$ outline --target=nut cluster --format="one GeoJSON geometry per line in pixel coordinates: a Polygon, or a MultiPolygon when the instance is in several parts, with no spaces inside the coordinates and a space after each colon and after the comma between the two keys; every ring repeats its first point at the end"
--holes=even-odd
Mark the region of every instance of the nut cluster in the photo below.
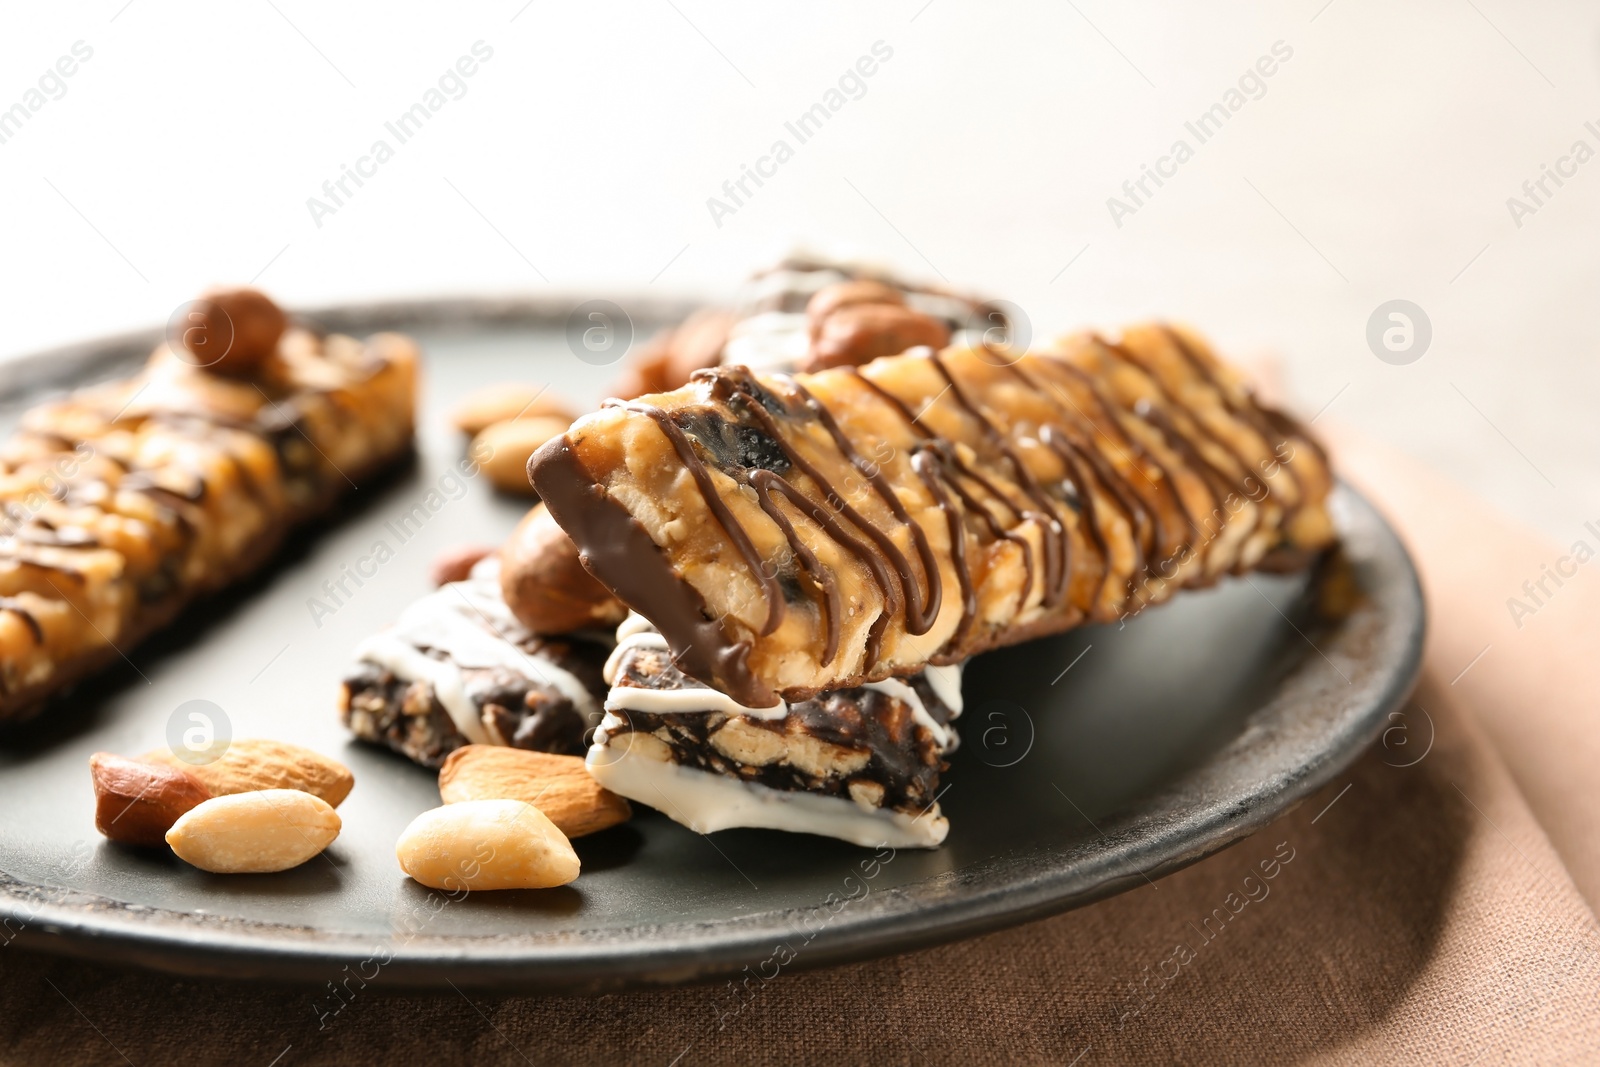
{"type": "Polygon", "coordinates": [[[582,758],[485,745],[468,745],[450,754],[440,771],[439,788],[444,805],[419,815],[402,834],[395,847],[400,868],[420,884],[441,890],[536,889],[565,885],[579,877],[581,863],[569,840],[614,826],[632,817],[629,802],[603,788],[587,773],[582,758]]]}
{"type": "Polygon", "coordinates": [[[452,412],[451,422],[462,432],[472,437],[470,454],[496,489],[514,495],[533,496],[526,474],[526,461],[538,447],[566,430],[577,416],[565,403],[548,392],[548,387],[525,383],[503,383],[480,389],[461,401],[452,412]]]}
{"type": "Polygon", "coordinates": [[[271,740],[238,740],[214,753],[201,753],[193,763],[163,749],[133,759],[103,752],[91,756],[90,765],[96,800],[95,826],[109,840],[152,848],[165,843],[183,860],[213,873],[263,873],[295,867],[320,853],[340,832],[340,819],[333,810],[352,790],[354,777],[344,765],[303,747],[271,740]]]}
{"type": "MultiPolygon", "coordinates": [[[[354,777],[344,765],[302,747],[269,740],[241,740],[192,764],[163,749],[134,759],[100,751],[90,758],[99,831],[114,842],[149,847],[168,845],[179,858],[200,869],[221,874],[277,872],[299,866],[323,852],[343,829],[335,808],[351,791],[354,777]]],[[[471,744],[452,753],[439,774],[442,805],[415,818],[395,844],[400,869],[423,885],[448,891],[555,887],[577,879],[581,863],[569,840],[606,829],[631,818],[629,802],[601,787],[586,771],[582,758],[471,744]]]]}

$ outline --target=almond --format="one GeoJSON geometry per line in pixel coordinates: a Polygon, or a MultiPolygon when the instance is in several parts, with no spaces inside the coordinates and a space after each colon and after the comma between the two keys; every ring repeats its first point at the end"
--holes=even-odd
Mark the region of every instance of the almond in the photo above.
{"type": "Polygon", "coordinates": [[[301,746],[268,739],[241,739],[218,743],[210,749],[183,758],[164,748],[147,753],[144,757],[187,772],[197,778],[215,796],[262,790],[287,789],[306,791],[335,808],[347,797],[353,786],[353,774],[343,764],[301,746]]]}
{"type": "Polygon", "coordinates": [[[577,878],[581,863],[564,834],[539,809],[518,800],[499,799],[466,801],[430,810],[417,817],[403,832],[396,845],[397,860],[403,871],[422,885],[446,891],[545,888],[567,884],[577,878]]]}
{"type": "Polygon", "coordinates": [[[526,470],[528,458],[543,444],[566,431],[571,421],[558,417],[543,416],[497,422],[485,428],[475,437],[471,447],[471,454],[494,487],[504,492],[527,496],[534,495],[526,470]]]}
{"type": "Polygon", "coordinates": [[[178,819],[164,837],[175,853],[188,863],[212,873],[269,873],[296,867],[322,852],[338,835],[342,826],[340,818],[327,803],[312,794],[292,789],[272,789],[219,796],[201,803],[178,819]]]}
{"type": "Polygon", "coordinates": [[[441,798],[446,804],[495,799],[520,800],[537,808],[569,838],[585,836],[626,821],[632,816],[628,800],[603,788],[588,772],[582,757],[543,753],[514,748],[475,744],[457,749],[449,755],[440,769],[439,784],[441,798]]]}
{"type": "Polygon", "coordinates": [[[110,840],[142,846],[160,846],[166,833],[180,816],[210,798],[212,794],[197,778],[183,770],[150,760],[132,759],[100,751],[89,758],[96,800],[95,823],[98,830],[110,840]]]}
{"type": "Polygon", "coordinates": [[[464,433],[475,437],[490,425],[508,420],[545,417],[557,417],[569,424],[578,416],[546,386],[528,383],[502,383],[476,390],[460,402],[451,413],[451,422],[464,433]]]}

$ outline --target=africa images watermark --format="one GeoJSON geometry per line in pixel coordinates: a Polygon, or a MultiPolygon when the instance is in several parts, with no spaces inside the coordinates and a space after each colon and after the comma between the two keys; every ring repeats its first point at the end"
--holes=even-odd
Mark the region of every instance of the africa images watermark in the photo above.
{"type": "Polygon", "coordinates": [[[97,456],[94,447],[87,441],[76,443],[72,452],[56,454],[50,458],[47,469],[34,475],[35,484],[18,498],[0,503],[0,536],[13,536],[50,502],[62,502],[66,497],[69,484],[84,464],[97,456]]]}
{"type": "Polygon", "coordinates": [[[78,72],[80,65],[89,61],[94,55],[94,49],[81,39],[70,45],[70,54],[61,56],[37,78],[36,85],[24,91],[19,101],[0,112],[0,144],[6,144],[19,133],[25,123],[52,101],[58,101],[68,93],[67,80],[78,72]]]}
{"type": "Polygon", "coordinates": [[[471,857],[458,861],[456,874],[447,876],[445,890],[430,890],[423,901],[407,908],[396,922],[396,933],[390,945],[377,944],[366,958],[353,964],[345,964],[335,979],[324,983],[329,995],[325,999],[320,993],[311,1001],[319,1032],[328,1029],[332,1022],[370,983],[378,978],[383,968],[395,959],[395,950],[407,947],[448,906],[466,899],[470,894],[470,881],[478,877],[484,865],[494,860],[495,849],[486,842],[478,842],[471,857]]]}
{"type": "Polygon", "coordinates": [[[865,899],[872,891],[871,883],[898,855],[893,847],[884,844],[877,847],[872,857],[859,861],[857,868],[842,879],[845,893],[829,892],[821,903],[796,913],[794,920],[795,936],[776,943],[771,954],[759,963],[744,967],[738,979],[725,983],[729,998],[726,1002],[719,993],[713,1004],[717,1030],[721,1031],[764,991],[766,984],[778,978],[811,942],[830,925],[835,917],[852,903],[865,899]]]}
{"type": "Polygon", "coordinates": [[[379,568],[395,557],[399,548],[414,538],[429,520],[448,505],[467,496],[467,481],[478,474],[484,461],[492,455],[492,448],[484,443],[476,443],[469,455],[436,479],[423,495],[398,516],[384,520],[383,529],[388,536],[376,538],[370,547],[351,563],[342,565],[337,576],[323,581],[320,587],[321,595],[306,598],[306,607],[316,628],[321,629],[324,620],[346,605],[366,583],[377,575],[379,568]]]}
{"type": "Polygon", "coordinates": [[[1540,172],[1536,177],[1523,181],[1521,188],[1521,197],[1514,195],[1507,198],[1506,205],[1516,229],[1521,229],[1526,219],[1538,213],[1569,180],[1577,176],[1581,167],[1597,155],[1595,144],[1600,144],[1600,124],[1592,120],[1584,122],[1584,130],[1596,140],[1594,145],[1582,137],[1575,140],[1566,154],[1558,157],[1553,165],[1541,164],[1540,172]]]}
{"type": "Polygon", "coordinates": [[[1185,122],[1184,128],[1195,142],[1192,146],[1187,138],[1181,137],[1174,141],[1168,153],[1157,158],[1154,164],[1142,164],[1139,176],[1123,181],[1122,190],[1126,200],[1113,195],[1107,199],[1106,205],[1112,221],[1120,230],[1124,218],[1135,214],[1150,201],[1165,182],[1178,174],[1179,167],[1194,158],[1197,147],[1210,141],[1230,119],[1252,100],[1259,100],[1267,94],[1269,79],[1294,56],[1293,48],[1281,39],[1272,44],[1268,54],[1262,56],[1238,78],[1236,86],[1226,90],[1219,101],[1208,108],[1194,120],[1185,122]]]}
{"type": "Polygon", "coordinates": [[[427,89],[419,100],[390,121],[384,123],[384,129],[394,141],[381,137],[372,143],[367,154],[358,157],[354,165],[341,164],[339,176],[323,182],[322,197],[307,197],[306,205],[315,226],[320,229],[326,216],[336,214],[365,184],[364,180],[376,177],[379,167],[394,158],[397,147],[405,144],[421,132],[425,125],[452,100],[461,100],[468,92],[467,80],[479,72],[480,65],[493,59],[494,51],[483,39],[470,45],[470,55],[462,55],[438,77],[436,85],[427,89]]]}
{"type": "Polygon", "coordinates": [[[796,141],[794,146],[782,136],[773,142],[767,153],[757,158],[753,167],[742,163],[739,176],[722,182],[721,192],[726,199],[713,196],[707,198],[706,204],[712,220],[719,229],[725,217],[735,214],[754,195],[750,182],[758,189],[764,185],[764,179],[776,177],[779,167],[795,156],[795,146],[805,144],[821,131],[824,125],[850,101],[862,99],[868,91],[867,79],[875,75],[881,63],[887,63],[894,55],[894,49],[881,39],[871,44],[870,55],[862,55],[840,75],[835,86],[826,90],[821,99],[793,120],[784,122],[784,129],[796,141]]]}
{"type": "Polygon", "coordinates": [[[1551,563],[1542,564],[1539,576],[1524,581],[1521,588],[1522,597],[1507,597],[1506,606],[1516,629],[1522,629],[1525,619],[1535,614],[1550,602],[1566,583],[1577,576],[1579,567],[1589,562],[1596,554],[1595,544],[1600,544],[1600,522],[1590,521],[1584,527],[1588,537],[1576,540],[1569,551],[1551,563]]]}
{"type": "Polygon", "coordinates": [[[68,858],[61,864],[57,882],[43,885],[47,892],[19,904],[10,915],[0,919],[0,948],[7,946],[47,908],[64,903],[75,892],[65,884],[87,867],[94,850],[86,840],[78,839],[70,846],[68,858]]]}
{"type": "Polygon", "coordinates": [[[1239,890],[1228,892],[1222,903],[1201,919],[1198,925],[1191,920],[1182,936],[1174,940],[1172,951],[1155,965],[1155,974],[1149,964],[1141,972],[1142,977],[1118,1013],[1116,1031],[1123,1031],[1130,1020],[1140,1015],[1157,999],[1158,995],[1183,973],[1183,969],[1193,964],[1207,946],[1229,929],[1231,924],[1252,903],[1265,902],[1271,891],[1270,882],[1296,857],[1296,850],[1285,840],[1276,845],[1272,856],[1259,861],[1241,881],[1239,890]]]}

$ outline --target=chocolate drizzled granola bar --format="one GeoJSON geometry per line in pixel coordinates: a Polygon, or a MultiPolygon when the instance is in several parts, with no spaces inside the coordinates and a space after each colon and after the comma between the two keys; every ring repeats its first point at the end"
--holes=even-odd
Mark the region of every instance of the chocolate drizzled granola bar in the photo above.
{"type": "Polygon", "coordinates": [[[162,345],[138,375],[91,387],[32,409],[0,451],[0,721],[35,714],[48,697],[122,655],[200,595],[220,589],[261,566],[293,526],[322,514],[363,480],[411,452],[418,349],[407,337],[382,333],[364,341],[283,327],[283,314],[260,294],[244,291],[232,305],[208,304],[213,322],[226,322],[221,306],[234,306],[238,335],[226,362],[200,360],[162,345]]]}
{"type": "Polygon", "coordinates": [[[925,350],[810,374],[757,374],[738,366],[697,371],[689,385],[668,393],[608,405],[541,449],[528,464],[534,485],[595,576],[660,629],[685,672],[748,706],[760,707],[917,671],[1091,620],[1110,620],[1229,572],[1315,555],[1335,537],[1325,503],[1332,482],[1324,455],[1301,426],[1261,403],[1193,333],[1155,326],[1132,329],[1116,342],[1090,335],[1021,356],[984,349],[925,350]]]}

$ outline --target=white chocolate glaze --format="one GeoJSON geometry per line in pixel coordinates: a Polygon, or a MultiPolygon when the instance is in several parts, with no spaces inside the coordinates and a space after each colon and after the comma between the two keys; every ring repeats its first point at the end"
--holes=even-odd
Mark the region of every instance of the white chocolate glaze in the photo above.
{"type": "Polygon", "coordinates": [[[805,313],[766,312],[741,321],[733,328],[723,350],[721,360],[724,365],[744,365],[756,370],[772,372],[792,372],[807,356],[810,346],[809,321],[805,313]]]}
{"type": "Polygon", "coordinates": [[[674,690],[659,690],[642,687],[613,686],[604,704],[607,711],[630,710],[653,714],[682,713],[723,713],[770,721],[781,720],[788,715],[788,705],[782,701],[769,708],[755,708],[743,705],[718,691],[707,688],[689,688],[674,690]]]}
{"type": "MultiPolygon", "coordinates": [[[[611,687],[605,702],[606,711],[630,710],[653,714],[682,713],[722,713],[769,721],[781,720],[787,716],[790,707],[785,700],[765,709],[746,706],[715,689],[697,685],[675,690],[661,690],[635,686],[619,686],[614,683],[624,655],[635,648],[669,649],[666,639],[637,613],[631,613],[617,629],[617,643],[605,665],[604,678],[611,687]]],[[[955,743],[955,733],[932,718],[918,692],[904,681],[892,679],[862,685],[907,703],[916,722],[929,731],[941,751],[952,751],[955,743]]],[[[936,696],[951,709],[951,719],[959,715],[962,705],[960,687],[961,665],[927,668],[925,674],[936,696]]]]}
{"type": "Polygon", "coordinates": [[[664,637],[637,613],[631,613],[617,629],[617,644],[608,658],[604,670],[604,678],[611,687],[605,702],[606,711],[633,710],[653,714],[719,712],[775,721],[786,716],[788,708],[784,701],[766,709],[748,707],[713,689],[696,687],[673,690],[661,690],[632,686],[618,686],[614,684],[624,654],[632,649],[649,648],[665,651],[670,648],[664,637]]]}
{"type": "Polygon", "coordinates": [[[964,664],[958,664],[939,666],[929,665],[923,672],[925,678],[935,695],[949,710],[949,718],[953,720],[963,712],[962,679],[964,664]]]}
{"type": "Polygon", "coordinates": [[[450,583],[409,605],[391,627],[364,640],[355,651],[357,659],[386,669],[402,680],[427,682],[457,728],[473,743],[490,743],[490,738],[466,687],[464,669],[503,668],[515,674],[545,684],[570,701],[587,722],[599,720],[603,710],[582,681],[544,655],[525,651],[515,643],[531,636],[504,604],[494,566],[478,565],[466,581],[450,583]],[[426,649],[444,654],[444,659],[428,654],[426,649]]]}
{"type": "Polygon", "coordinates": [[[918,816],[887,809],[866,810],[849,798],[785,791],[644,757],[623,744],[614,749],[597,740],[589,751],[586,763],[591,775],[609,790],[657,809],[690,829],[703,834],[739,826],[817,834],[866,846],[936,848],[948,833],[948,824],[936,803],[918,816]]]}

